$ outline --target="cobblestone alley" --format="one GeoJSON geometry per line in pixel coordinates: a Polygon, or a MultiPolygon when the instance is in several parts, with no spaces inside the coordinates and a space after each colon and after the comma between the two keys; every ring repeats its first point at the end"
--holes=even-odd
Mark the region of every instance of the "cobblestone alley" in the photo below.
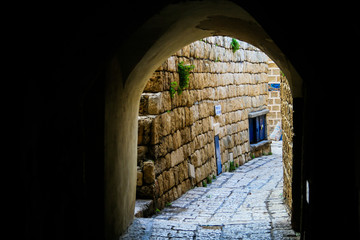
{"type": "Polygon", "coordinates": [[[289,216],[283,203],[283,176],[281,152],[281,142],[273,142],[272,147],[272,155],[259,157],[239,167],[233,172],[227,172],[220,175],[210,184],[206,187],[197,187],[189,191],[159,213],[149,218],[136,218],[121,239],[244,239],[254,239],[258,240],[267,239],[300,239],[291,228],[289,216]]]}

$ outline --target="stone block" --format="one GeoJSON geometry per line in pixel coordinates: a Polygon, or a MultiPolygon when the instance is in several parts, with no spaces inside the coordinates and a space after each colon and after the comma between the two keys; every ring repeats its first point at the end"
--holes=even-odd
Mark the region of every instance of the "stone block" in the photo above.
{"type": "Polygon", "coordinates": [[[160,174],[157,179],[157,183],[159,190],[159,196],[163,195],[164,190],[163,181],[163,176],[164,175],[160,174]]]}
{"type": "Polygon", "coordinates": [[[201,164],[203,164],[208,160],[208,156],[206,151],[205,148],[201,148],[203,149],[200,149],[201,160],[201,164]]]}
{"type": "Polygon", "coordinates": [[[167,112],[165,111],[171,110],[171,101],[170,92],[166,91],[165,91],[161,93],[161,97],[160,101],[161,107],[160,111],[161,113],[163,112],[167,112]]]}
{"type": "Polygon", "coordinates": [[[179,107],[181,108],[177,108],[172,111],[174,114],[174,115],[171,120],[172,121],[174,121],[173,125],[176,126],[172,129],[176,130],[181,129],[184,127],[185,127],[185,111],[183,107],[179,107]]]}
{"type": "MultiPolygon", "coordinates": [[[[183,145],[182,147],[183,149],[184,159],[188,159],[192,153],[191,148],[191,144],[190,142],[188,143],[183,145]]],[[[191,139],[190,140],[191,142],[191,139]]]]}
{"type": "Polygon", "coordinates": [[[209,176],[213,171],[211,163],[211,159],[210,157],[206,163],[206,176],[209,176]]]}
{"type": "Polygon", "coordinates": [[[169,152],[168,155],[167,153],[163,159],[163,161],[165,161],[166,170],[167,169],[171,167],[171,155],[169,152]]]}
{"type": "Polygon", "coordinates": [[[161,77],[163,76],[162,72],[156,71],[149,80],[146,85],[144,89],[144,92],[159,92],[163,91],[163,85],[164,87],[163,80],[165,80],[161,77]]]}
{"type": "Polygon", "coordinates": [[[155,169],[154,162],[152,161],[146,161],[148,162],[144,162],[143,171],[143,179],[145,183],[150,184],[154,182],[155,180],[155,169]]]}
{"type": "Polygon", "coordinates": [[[186,162],[185,160],[182,164],[182,169],[181,167],[182,172],[184,175],[184,179],[188,179],[189,177],[189,168],[187,160],[186,162]]]}
{"type": "Polygon", "coordinates": [[[208,88],[204,89],[207,91],[207,96],[208,100],[215,100],[216,98],[216,92],[214,88],[208,88]]]}
{"type": "Polygon", "coordinates": [[[141,145],[146,145],[150,143],[151,139],[152,123],[154,119],[154,117],[149,117],[141,116],[139,117],[138,118],[138,144],[141,145]]]}
{"type": "Polygon", "coordinates": [[[168,135],[168,136],[161,138],[159,144],[155,145],[153,148],[152,154],[154,158],[157,158],[165,156],[167,153],[172,151],[173,149],[174,151],[173,139],[172,135],[168,135]]]}
{"type": "Polygon", "coordinates": [[[169,175],[169,171],[164,171],[162,175],[163,177],[163,192],[164,192],[168,191],[169,187],[169,177],[170,179],[169,175]]]}
{"type": "Polygon", "coordinates": [[[149,94],[144,93],[141,95],[139,109],[139,114],[140,116],[144,115],[148,115],[148,102],[149,94]]]}
{"type": "Polygon", "coordinates": [[[199,136],[199,124],[201,124],[201,121],[196,121],[196,123],[195,121],[191,127],[191,138],[194,139],[195,139],[198,134],[199,136]]]}
{"type": "Polygon", "coordinates": [[[196,183],[197,183],[201,182],[202,178],[202,175],[201,168],[199,167],[195,169],[195,179],[196,183]]]}
{"type": "Polygon", "coordinates": [[[183,194],[182,191],[182,184],[179,184],[179,186],[178,184],[176,188],[177,192],[177,193],[179,197],[183,194]]]}
{"type": "Polygon", "coordinates": [[[243,165],[246,161],[246,159],[245,155],[241,155],[239,159],[239,166],[243,165]]]}
{"type": "Polygon", "coordinates": [[[196,150],[191,156],[191,163],[196,167],[202,166],[201,165],[201,154],[199,150],[196,150]]]}
{"type": "Polygon", "coordinates": [[[218,99],[226,99],[227,97],[227,87],[218,87],[217,89],[218,99]]]}
{"type": "Polygon", "coordinates": [[[205,164],[201,166],[200,169],[201,173],[201,177],[200,180],[203,180],[206,176],[206,165],[205,164]]]}
{"type": "Polygon", "coordinates": [[[210,119],[211,118],[207,117],[203,119],[202,120],[202,124],[201,122],[202,128],[200,131],[200,133],[205,133],[211,129],[210,120],[210,119]]]}
{"type": "Polygon", "coordinates": [[[166,159],[167,158],[164,157],[156,159],[155,164],[155,175],[159,175],[160,174],[166,169],[167,169],[166,163],[167,165],[166,159]]]}
{"type": "Polygon", "coordinates": [[[214,134],[215,136],[220,134],[220,124],[219,123],[215,123],[213,124],[214,134]]]}
{"type": "Polygon", "coordinates": [[[148,114],[158,114],[162,112],[161,99],[161,92],[157,93],[154,93],[150,95],[149,94],[148,101],[148,114]]]}
{"type": "Polygon", "coordinates": [[[179,183],[179,178],[180,170],[181,170],[179,166],[175,166],[173,169],[174,177],[175,181],[175,185],[178,185],[179,183]]]}
{"type": "Polygon", "coordinates": [[[137,193],[135,193],[139,196],[137,197],[144,198],[153,198],[153,197],[155,193],[155,184],[151,184],[153,185],[145,185],[141,187],[140,186],[137,190],[137,193]]]}
{"type": "Polygon", "coordinates": [[[187,127],[185,128],[180,131],[181,133],[181,145],[183,145],[191,141],[191,136],[190,127],[187,127]]]}
{"type": "Polygon", "coordinates": [[[146,157],[146,155],[148,151],[148,147],[146,146],[138,146],[137,150],[138,153],[137,158],[138,156],[138,161],[140,160],[144,160],[146,157]]]}
{"type": "Polygon", "coordinates": [[[143,173],[141,171],[137,171],[137,186],[142,186],[143,184],[143,173]]]}
{"type": "Polygon", "coordinates": [[[151,134],[151,144],[158,144],[162,135],[161,133],[160,116],[158,116],[152,121],[151,134]]]}
{"type": "Polygon", "coordinates": [[[169,188],[173,188],[171,187],[175,186],[175,181],[174,170],[173,168],[169,170],[168,173],[169,179],[168,177],[169,184],[169,188]]]}
{"type": "Polygon", "coordinates": [[[176,72],[177,70],[177,61],[175,56],[172,56],[168,58],[167,61],[167,70],[169,71],[176,72]]]}
{"type": "Polygon", "coordinates": [[[178,130],[172,135],[173,143],[173,145],[174,149],[178,149],[181,145],[181,132],[182,131],[178,130]]]}
{"type": "Polygon", "coordinates": [[[173,167],[177,165],[183,161],[184,159],[183,149],[182,147],[172,152],[170,158],[171,163],[171,167],[173,167]]]}
{"type": "Polygon", "coordinates": [[[178,175],[179,179],[180,184],[185,178],[184,171],[185,171],[184,166],[184,162],[180,164],[179,165],[179,177],[178,175]]]}

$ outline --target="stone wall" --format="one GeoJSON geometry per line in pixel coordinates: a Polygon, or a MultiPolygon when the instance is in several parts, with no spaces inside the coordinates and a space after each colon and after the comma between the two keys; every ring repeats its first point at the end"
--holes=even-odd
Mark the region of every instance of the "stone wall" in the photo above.
{"type": "Polygon", "coordinates": [[[281,105],[280,90],[279,85],[281,85],[280,74],[280,70],[278,66],[270,59],[269,58],[268,65],[268,83],[269,89],[268,107],[270,111],[267,117],[268,126],[267,130],[268,132],[268,136],[270,136],[278,122],[281,122],[281,109],[280,111],[281,105]]]}
{"type": "Polygon", "coordinates": [[[137,197],[154,199],[156,208],[162,208],[166,203],[174,200],[194,186],[202,186],[203,181],[217,175],[217,170],[214,141],[215,135],[219,135],[221,153],[222,171],[229,171],[231,160],[236,167],[251,159],[248,128],[248,113],[267,108],[268,92],[267,78],[268,66],[268,57],[258,49],[247,43],[239,41],[240,49],[234,53],[231,48],[231,38],[225,37],[210,37],[193,43],[181,49],[171,56],[156,70],[146,86],[140,102],[139,116],[137,197]],[[180,95],[176,94],[171,99],[169,91],[171,82],[179,82],[178,65],[181,61],[195,66],[190,75],[190,86],[180,95]],[[215,116],[214,105],[221,105],[221,115],[215,116]]]}
{"type": "Polygon", "coordinates": [[[281,105],[282,127],[282,131],[283,147],[282,152],[283,156],[284,182],[284,191],[283,195],[286,203],[291,213],[292,205],[292,189],[293,167],[293,100],[290,87],[286,77],[281,76],[281,105]]]}

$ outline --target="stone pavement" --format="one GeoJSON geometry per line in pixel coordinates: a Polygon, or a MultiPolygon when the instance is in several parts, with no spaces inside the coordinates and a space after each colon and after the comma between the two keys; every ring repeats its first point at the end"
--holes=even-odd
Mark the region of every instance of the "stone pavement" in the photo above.
{"type": "Polygon", "coordinates": [[[272,147],[273,155],[265,156],[254,159],[239,167],[236,171],[223,173],[207,187],[197,187],[190,190],[159,213],[149,218],[136,218],[128,230],[120,239],[237,239],[254,239],[258,240],[277,239],[300,239],[291,228],[289,216],[282,198],[283,178],[281,151],[281,142],[273,142],[272,147]]]}

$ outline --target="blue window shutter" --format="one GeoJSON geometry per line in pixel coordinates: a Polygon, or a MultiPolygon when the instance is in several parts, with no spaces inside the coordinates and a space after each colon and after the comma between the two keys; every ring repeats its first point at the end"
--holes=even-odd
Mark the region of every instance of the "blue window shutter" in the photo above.
{"type": "Polygon", "coordinates": [[[221,155],[219,141],[219,137],[220,136],[216,135],[214,140],[215,142],[215,152],[216,156],[217,170],[217,174],[219,175],[222,171],[221,159],[221,155]]]}
{"type": "Polygon", "coordinates": [[[266,139],[266,130],[265,132],[266,126],[265,115],[261,115],[260,117],[259,115],[259,141],[266,139]]]}
{"type": "Polygon", "coordinates": [[[254,143],[255,139],[254,138],[254,126],[253,121],[254,123],[253,119],[254,120],[253,118],[249,118],[249,133],[250,143],[254,143]]]}
{"type": "Polygon", "coordinates": [[[260,121],[258,117],[254,118],[256,119],[256,134],[255,141],[258,142],[260,141],[260,121]]]}

